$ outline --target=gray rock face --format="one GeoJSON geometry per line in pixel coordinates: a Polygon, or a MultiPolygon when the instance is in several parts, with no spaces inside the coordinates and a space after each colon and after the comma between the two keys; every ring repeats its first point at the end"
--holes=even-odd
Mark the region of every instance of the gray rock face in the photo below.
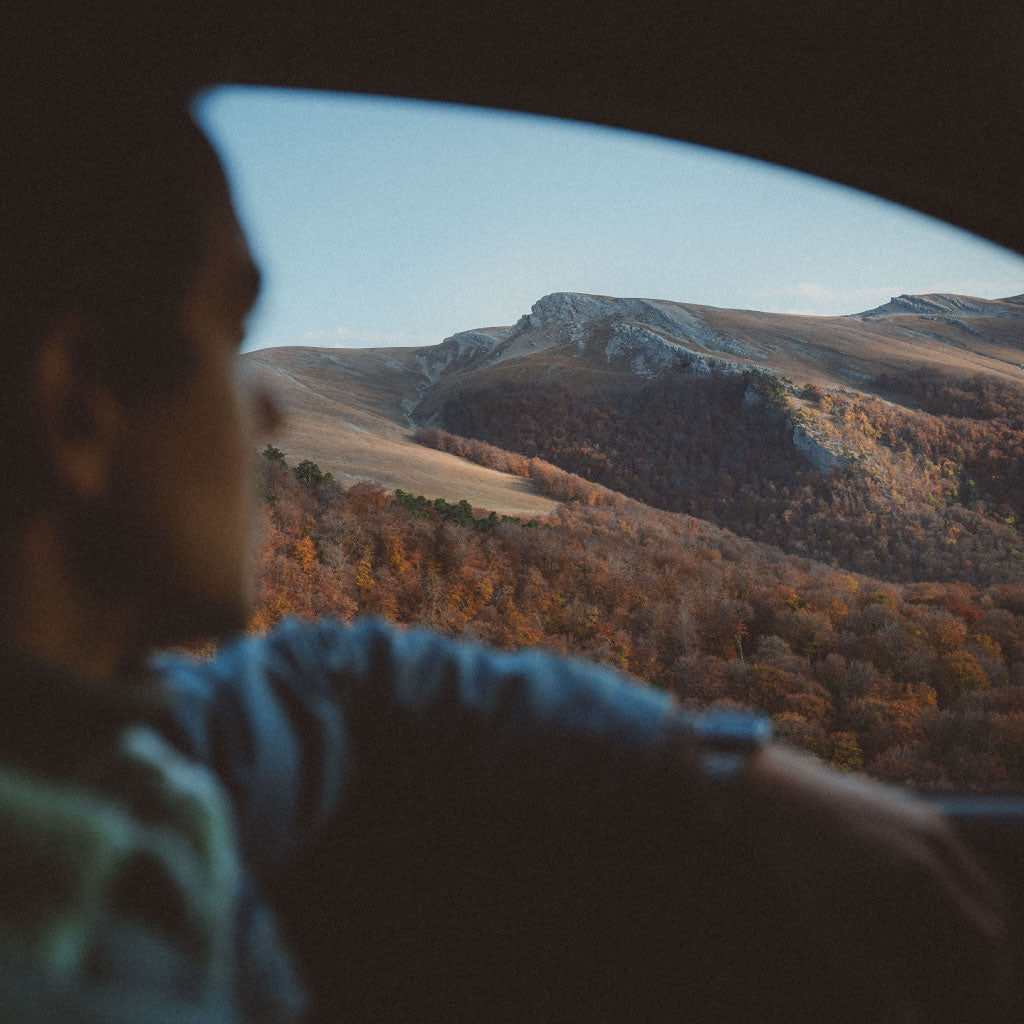
{"type": "Polygon", "coordinates": [[[561,328],[566,327],[570,330],[607,319],[611,311],[620,300],[614,298],[578,293],[555,292],[542,297],[531,308],[531,312],[520,318],[512,329],[511,336],[515,337],[523,333],[554,326],[561,328]]]}
{"type": "Polygon", "coordinates": [[[632,371],[639,376],[650,378],[658,376],[671,369],[688,367],[690,363],[687,353],[678,346],[667,341],[660,335],[638,324],[616,322],[611,325],[609,337],[605,345],[605,357],[608,362],[617,359],[629,359],[632,371]]]}
{"type": "Polygon", "coordinates": [[[960,317],[1002,317],[1019,316],[1019,310],[1003,308],[1017,302],[1019,298],[999,300],[988,300],[954,294],[934,293],[923,295],[902,295],[891,298],[889,302],[854,316],[863,319],[880,316],[897,315],[950,315],[960,317]]]}
{"type": "Polygon", "coordinates": [[[508,340],[487,361],[493,363],[568,343],[575,345],[579,352],[600,328],[609,334],[613,349],[608,358],[619,356],[624,345],[643,353],[638,365],[644,375],[676,363],[676,357],[668,355],[665,349],[676,347],[719,355],[726,353],[746,358],[753,353],[741,341],[710,328],[692,311],[677,303],[637,298],[616,298],[578,293],[558,292],[543,297],[512,328],[508,340]]]}
{"type": "Polygon", "coordinates": [[[531,308],[531,313],[521,318],[512,330],[512,337],[520,333],[559,324],[569,324],[572,330],[616,322],[641,324],[669,335],[686,337],[699,344],[703,342],[717,347],[722,340],[719,334],[709,328],[690,311],[679,304],[667,301],[636,298],[621,298],[562,292],[544,296],[531,308]]]}
{"type": "Polygon", "coordinates": [[[509,328],[494,328],[487,330],[472,330],[458,333],[443,340],[441,344],[424,349],[417,354],[417,360],[429,382],[434,384],[449,369],[465,369],[489,354],[508,337],[509,328]]]}
{"type": "Polygon", "coordinates": [[[793,439],[794,447],[806,457],[813,468],[820,473],[827,473],[834,468],[841,468],[849,464],[849,460],[831,450],[812,437],[801,425],[795,425],[793,432],[793,439]]]}

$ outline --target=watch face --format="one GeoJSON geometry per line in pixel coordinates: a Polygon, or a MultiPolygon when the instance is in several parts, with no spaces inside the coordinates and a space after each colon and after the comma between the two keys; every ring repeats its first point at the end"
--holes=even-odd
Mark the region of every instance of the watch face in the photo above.
{"type": "Polygon", "coordinates": [[[699,714],[694,722],[694,730],[698,740],[701,744],[721,750],[747,750],[758,747],[770,741],[773,734],[772,722],[768,717],[757,713],[728,709],[713,709],[699,714]]]}

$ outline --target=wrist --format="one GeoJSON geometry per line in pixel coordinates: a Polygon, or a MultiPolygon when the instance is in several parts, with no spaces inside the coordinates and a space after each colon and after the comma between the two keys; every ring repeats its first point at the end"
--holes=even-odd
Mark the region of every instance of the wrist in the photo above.
{"type": "Polygon", "coordinates": [[[696,714],[690,725],[695,751],[695,764],[702,783],[707,786],[725,786],[734,784],[749,774],[753,759],[772,742],[775,728],[767,715],[749,710],[726,708],[713,708],[696,714]]]}

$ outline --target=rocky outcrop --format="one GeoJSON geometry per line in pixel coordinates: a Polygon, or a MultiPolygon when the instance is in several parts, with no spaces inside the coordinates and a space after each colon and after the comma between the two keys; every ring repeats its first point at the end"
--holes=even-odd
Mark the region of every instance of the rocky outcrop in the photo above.
{"type": "Polygon", "coordinates": [[[557,292],[546,295],[533,304],[530,312],[519,319],[510,332],[510,337],[515,338],[552,327],[563,329],[569,334],[578,333],[579,329],[609,318],[611,311],[621,300],[610,297],[577,293],[557,292]]]}
{"type": "Polygon", "coordinates": [[[673,368],[684,368],[690,365],[688,354],[678,346],[667,341],[664,337],[641,325],[628,323],[613,323],[604,347],[605,357],[608,362],[620,359],[628,360],[632,371],[639,376],[651,378],[658,376],[673,368]]]}
{"type": "Polygon", "coordinates": [[[882,316],[901,315],[950,315],[960,317],[1020,317],[1020,311],[1009,308],[1018,303],[1019,297],[1000,300],[990,300],[955,294],[934,293],[921,295],[903,295],[892,297],[889,302],[870,310],[854,315],[861,320],[882,316]]]}
{"type": "Polygon", "coordinates": [[[794,425],[793,438],[794,447],[806,457],[812,468],[821,473],[828,473],[834,468],[841,468],[849,465],[850,460],[832,450],[814,438],[801,425],[794,425]]]}
{"type": "Polygon", "coordinates": [[[417,354],[417,359],[429,383],[436,383],[443,374],[451,370],[464,370],[481,361],[505,340],[509,332],[507,327],[482,330],[471,330],[455,334],[445,339],[438,345],[422,349],[417,354]]]}
{"type": "Polygon", "coordinates": [[[642,351],[638,364],[646,376],[658,365],[675,365],[678,359],[662,350],[664,346],[676,347],[686,352],[728,354],[749,358],[751,351],[741,341],[709,327],[691,310],[678,303],[637,298],[622,298],[567,292],[556,292],[543,297],[511,329],[508,339],[487,360],[492,363],[526,355],[559,345],[572,344],[579,354],[603,330],[615,347],[610,358],[614,358],[623,345],[642,351]]]}

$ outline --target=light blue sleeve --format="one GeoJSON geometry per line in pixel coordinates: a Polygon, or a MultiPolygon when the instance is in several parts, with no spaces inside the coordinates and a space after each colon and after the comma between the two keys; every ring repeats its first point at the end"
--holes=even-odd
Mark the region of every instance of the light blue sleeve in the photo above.
{"type": "Polygon", "coordinates": [[[403,629],[372,618],[353,623],[287,621],[266,636],[241,638],[207,661],[162,654],[153,662],[171,694],[175,722],[189,753],[213,767],[234,797],[243,844],[257,869],[268,867],[297,852],[360,783],[382,766],[403,765],[405,785],[416,785],[418,765],[402,763],[424,749],[456,751],[467,762],[456,767],[471,776],[478,756],[513,762],[519,757],[541,758],[567,745],[585,743],[644,766],[661,752],[684,718],[668,695],[597,665],[533,651],[502,652],[417,629],[403,629]]]}

